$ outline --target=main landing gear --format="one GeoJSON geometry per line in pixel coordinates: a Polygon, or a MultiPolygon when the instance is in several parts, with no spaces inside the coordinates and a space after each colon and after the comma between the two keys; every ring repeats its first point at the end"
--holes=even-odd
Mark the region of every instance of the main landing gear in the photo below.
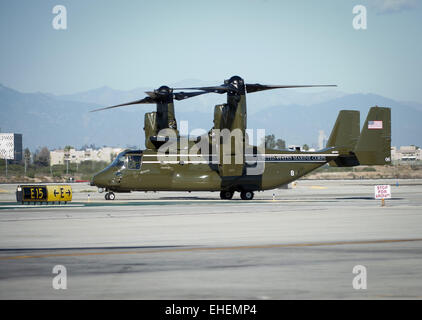
{"type": "Polygon", "coordinates": [[[115,198],[115,194],[112,192],[107,192],[105,195],[105,199],[108,200],[114,200],[115,198]]]}
{"type": "Polygon", "coordinates": [[[241,199],[244,200],[252,200],[254,196],[254,193],[251,191],[242,191],[241,194],[241,199]]]}
{"type": "Polygon", "coordinates": [[[228,200],[232,199],[232,198],[234,194],[234,192],[232,191],[221,191],[220,194],[220,198],[223,200],[228,200]]]}
{"type": "MultiPolygon", "coordinates": [[[[223,200],[231,200],[234,194],[234,192],[232,191],[221,191],[220,194],[220,198],[223,200]]],[[[254,196],[254,193],[251,191],[242,191],[240,195],[242,200],[252,200],[254,196]]]]}

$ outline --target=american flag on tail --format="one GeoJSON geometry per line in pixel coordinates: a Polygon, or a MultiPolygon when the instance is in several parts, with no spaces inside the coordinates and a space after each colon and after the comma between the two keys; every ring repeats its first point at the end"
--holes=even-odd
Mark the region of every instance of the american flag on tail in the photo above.
{"type": "Polygon", "coordinates": [[[368,129],[382,129],[383,127],[383,121],[368,121],[368,129]]]}

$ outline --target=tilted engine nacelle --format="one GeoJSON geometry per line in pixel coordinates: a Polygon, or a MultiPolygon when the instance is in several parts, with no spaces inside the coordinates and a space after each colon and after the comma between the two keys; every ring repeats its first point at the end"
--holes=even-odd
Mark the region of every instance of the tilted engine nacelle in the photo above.
{"type": "Polygon", "coordinates": [[[156,112],[148,112],[150,113],[145,113],[144,123],[145,141],[145,145],[147,149],[154,149],[156,148],[152,141],[151,142],[151,137],[156,137],[158,133],[157,130],[156,112]]]}
{"type": "Polygon", "coordinates": [[[160,128],[159,122],[157,118],[157,112],[151,112],[149,113],[145,113],[144,123],[145,141],[145,145],[147,149],[157,149],[167,141],[169,140],[169,130],[173,131],[172,137],[178,137],[177,125],[176,120],[172,117],[168,117],[168,127],[160,128]],[[161,130],[165,130],[164,135],[161,130]]]}
{"type": "Polygon", "coordinates": [[[221,129],[225,128],[227,120],[227,104],[218,104],[220,105],[216,105],[214,111],[214,119],[213,121],[214,125],[213,129],[221,129]]]}
{"type": "MultiPolygon", "coordinates": [[[[239,146],[230,136],[228,141],[223,142],[223,136],[219,136],[221,137],[216,141],[220,146],[219,150],[220,162],[218,166],[218,169],[220,176],[241,176],[243,171],[243,161],[240,163],[236,163],[236,149],[239,146]],[[230,159],[229,163],[223,163],[222,159],[230,159]],[[228,149],[222,145],[225,143],[228,144],[228,149]]],[[[230,112],[228,104],[221,104],[215,106],[214,113],[214,125],[213,130],[218,130],[221,132],[218,134],[223,134],[223,130],[230,130],[230,112]]],[[[243,160],[243,150],[240,150],[241,155],[243,160]]],[[[239,137],[244,142],[243,136],[239,137]]],[[[242,149],[244,148],[242,143],[242,149]]],[[[237,151],[239,154],[239,149],[237,151]]]]}

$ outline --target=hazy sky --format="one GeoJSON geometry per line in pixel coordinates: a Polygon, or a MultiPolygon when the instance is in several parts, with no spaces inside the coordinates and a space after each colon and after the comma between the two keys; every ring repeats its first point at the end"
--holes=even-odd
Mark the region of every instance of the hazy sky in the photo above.
{"type": "Polygon", "coordinates": [[[268,0],[194,1],[176,0],[172,1],[98,0],[1,0],[0,5],[0,83],[23,92],[43,91],[58,94],[78,92],[104,86],[125,90],[141,87],[156,87],[192,78],[219,82],[237,73],[249,81],[271,84],[298,84],[331,83],[339,85],[339,90],[347,92],[369,92],[400,100],[422,102],[422,6],[419,0],[320,0],[268,0]],[[54,5],[64,5],[67,10],[67,30],[55,30],[51,24],[55,16],[52,12],[54,5]],[[353,29],[353,7],[360,4],[367,7],[367,30],[353,29]]]}

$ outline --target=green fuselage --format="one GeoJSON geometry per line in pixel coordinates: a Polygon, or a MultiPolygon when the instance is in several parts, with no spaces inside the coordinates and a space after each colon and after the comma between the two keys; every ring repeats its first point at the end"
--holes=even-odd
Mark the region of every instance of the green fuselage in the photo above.
{"type": "MultiPolygon", "coordinates": [[[[166,155],[158,158],[156,150],[132,151],[127,151],[120,154],[113,163],[95,176],[91,184],[115,192],[146,191],[221,191],[225,190],[236,191],[256,191],[273,189],[291,182],[314,170],[337,157],[337,152],[332,148],[316,152],[284,151],[267,149],[260,163],[266,162],[261,172],[256,175],[256,170],[248,171],[248,165],[244,165],[244,173],[240,176],[220,176],[217,164],[213,164],[211,160],[204,156],[186,159],[186,155],[166,155]],[[136,162],[131,160],[136,157],[136,162]]],[[[251,164],[250,169],[254,169],[251,164]]]]}

